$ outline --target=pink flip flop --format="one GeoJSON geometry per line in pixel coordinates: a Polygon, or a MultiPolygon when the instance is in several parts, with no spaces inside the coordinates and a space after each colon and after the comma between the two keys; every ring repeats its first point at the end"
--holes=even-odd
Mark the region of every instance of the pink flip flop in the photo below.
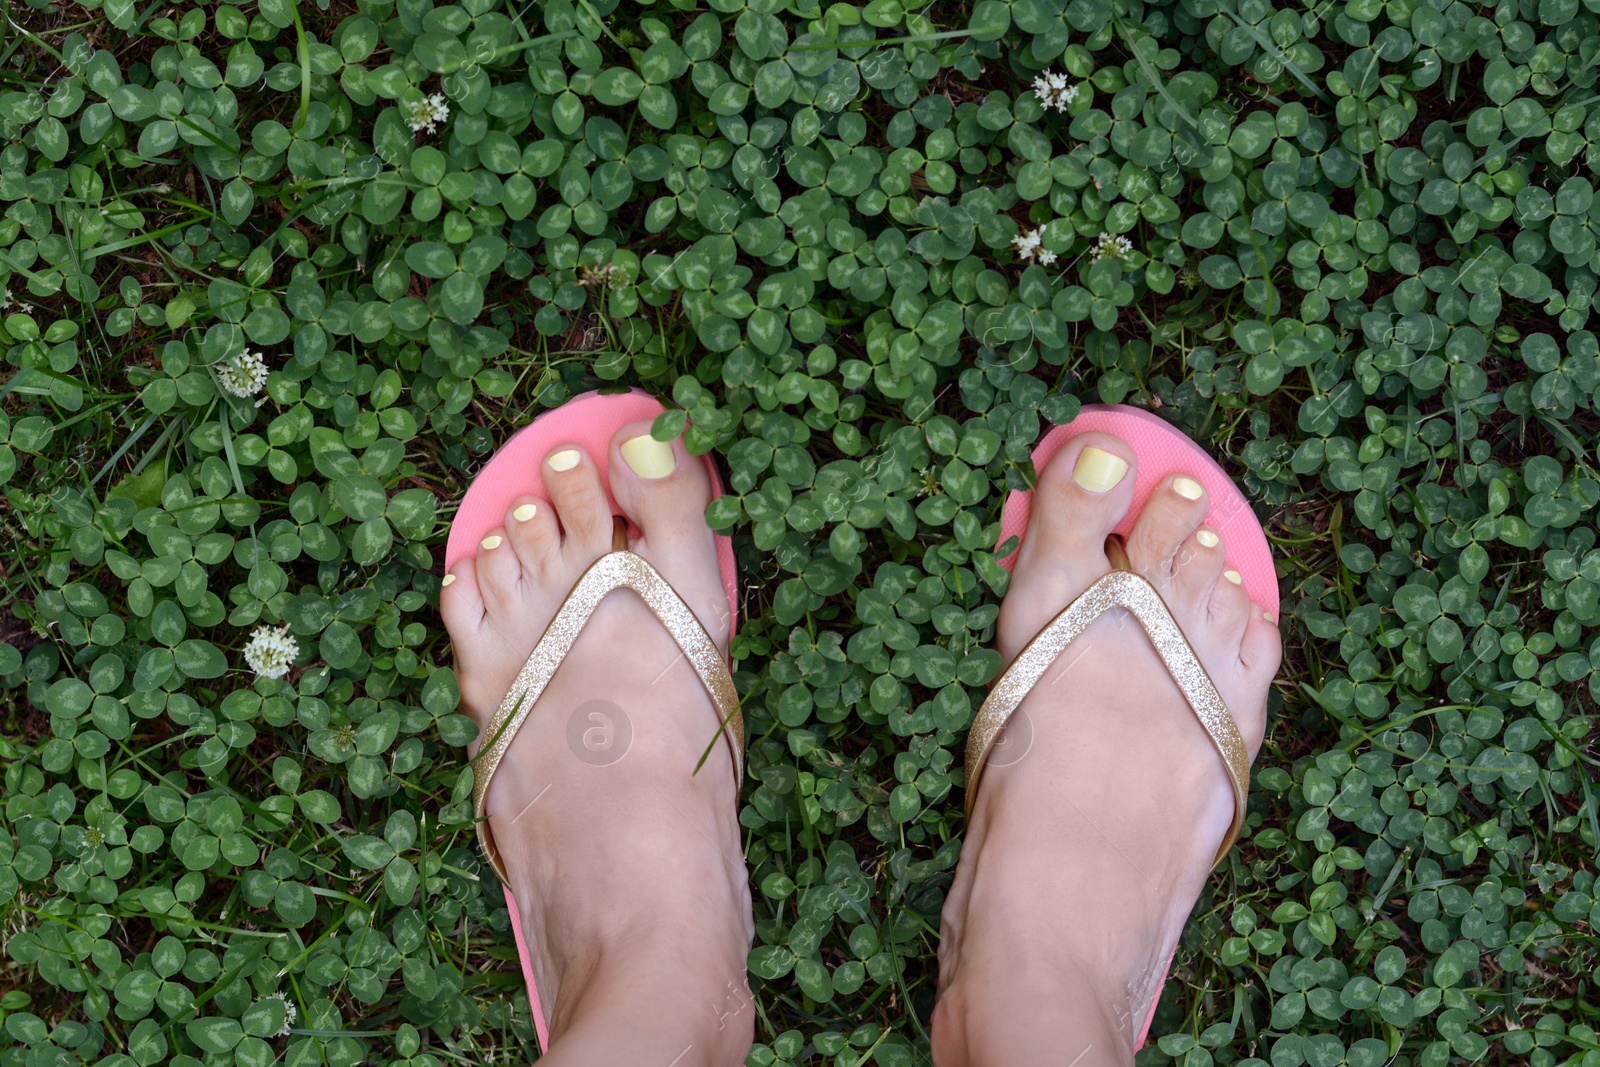
{"type": "MultiPolygon", "coordinates": [[[[1248,753],[1230,714],[1155,589],[1132,572],[1114,570],[1097,582],[1042,630],[995,684],[969,735],[967,758],[967,802],[969,811],[986,758],[1006,719],[1069,642],[1109,607],[1125,607],[1145,628],[1222,757],[1235,789],[1235,823],[1217,856],[1218,863],[1232,845],[1242,820],[1249,775],[1248,753]],[[1183,677],[1203,680],[1185,685],[1183,677]]],[[[1113,532],[1126,538],[1153,491],[1176,475],[1186,475],[1202,482],[1212,506],[1206,522],[1222,536],[1229,565],[1241,575],[1242,585],[1253,602],[1276,615],[1279,607],[1279,589],[1270,547],[1248,501],[1227,473],[1193,440],[1157,416],[1127,405],[1086,405],[1073,421],[1050,430],[1031,455],[1036,472],[1062,447],[1083,432],[1100,431],[1116,436],[1130,445],[1138,460],[1134,497],[1127,515],[1113,532]]],[[[999,545],[1025,535],[1032,504],[1032,491],[1012,492],[1003,507],[999,545]]],[[[1141,1029],[1136,1048],[1144,1045],[1159,1001],[1158,997],[1141,1029]]],[[[999,562],[1009,570],[1016,564],[1016,550],[999,562]]]]}
{"type": "MultiPolygon", "coordinates": [[[[544,456],[560,445],[582,445],[596,465],[620,530],[615,549],[592,565],[571,592],[482,736],[490,740],[475,757],[474,801],[480,843],[487,861],[502,881],[541,1053],[548,1048],[548,1028],[532,968],[527,935],[493,841],[483,806],[490,778],[543,688],[575,640],[577,632],[608,591],[625,587],[639,595],[673,636],[700,677],[725,724],[724,733],[735,761],[736,781],[742,777],[743,727],[728,666],[711,640],[671,588],[644,559],[627,550],[620,528],[626,521],[609,491],[609,443],[616,430],[627,423],[658,417],[665,409],[658,400],[639,390],[621,394],[588,393],[539,416],[509,439],[474,478],[451,525],[444,558],[447,570],[460,559],[475,554],[480,540],[490,531],[503,525],[513,500],[526,494],[549,500],[542,478],[544,456]]],[[[719,568],[728,599],[728,637],[736,632],[737,572],[730,537],[716,537],[719,568]]],[[[716,494],[723,486],[709,456],[704,459],[716,494]]]]}

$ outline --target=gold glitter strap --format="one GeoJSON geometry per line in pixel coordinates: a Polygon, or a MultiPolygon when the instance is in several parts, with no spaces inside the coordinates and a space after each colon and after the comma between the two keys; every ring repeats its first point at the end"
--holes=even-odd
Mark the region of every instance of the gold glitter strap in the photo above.
{"type": "Polygon", "coordinates": [[[1065,649],[1095,621],[1113,608],[1125,608],[1141,625],[1222,758],[1235,792],[1235,811],[1230,829],[1213,862],[1218,864],[1236,840],[1243,819],[1250,772],[1249,754],[1236,724],[1223,699],[1156,589],[1140,575],[1120,568],[1103,576],[1044,627],[1003,673],[979,711],[968,739],[966,762],[966,807],[970,816],[979,781],[994,742],[1008,719],[1065,649]]]}
{"type": "Polygon", "coordinates": [[[598,559],[575,584],[516,678],[482,735],[489,740],[472,761],[475,769],[473,799],[479,841],[484,857],[503,882],[508,879],[484,812],[487,794],[494,774],[529,713],[606,594],[625,587],[637,593],[671,635],[704,686],[722,722],[721,731],[733,758],[736,783],[743,778],[744,731],[738,696],[722,654],[689,607],[647,560],[629,550],[616,550],[598,559]]]}

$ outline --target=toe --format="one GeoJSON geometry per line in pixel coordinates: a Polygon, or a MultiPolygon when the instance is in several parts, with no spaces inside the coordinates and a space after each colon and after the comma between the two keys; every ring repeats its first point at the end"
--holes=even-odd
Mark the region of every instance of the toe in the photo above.
{"type": "Polygon", "coordinates": [[[1033,496],[1028,529],[1018,563],[1019,567],[1049,562],[1075,569],[1088,569],[1084,580],[1091,581],[1108,568],[1104,541],[1130,508],[1136,479],[1136,456],[1125,442],[1109,434],[1090,432],[1074,437],[1053,456],[1040,474],[1033,496]]]}
{"type": "Polygon", "coordinates": [[[505,519],[506,533],[524,572],[536,575],[542,573],[560,553],[560,536],[554,510],[548,503],[532,496],[524,496],[516,499],[508,509],[505,519]]]}
{"type": "Polygon", "coordinates": [[[651,561],[695,613],[710,635],[722,646],[728,632],[728,600],[718,567],[715,535],[706,522],[705,511],[712,494],[711,478],[705,461],[688,453],[681,438],[666,442],[656,441],[650,434],[651,422],[641,421],[623,426],[610,442],[611,488],[618,505],[641,534],[632,547],[651,561]]]}
{"type": "MultiPolygon", "coordinates": [[[[1265,695],[1277,671],[1281,657],[1281,635],[1276,617],[1252,604],[1241,646],[1240,657],[1250,690],[1265,695]]],[[[1253,759],[1263,739],[1266,723],[1266,700],[1262,699],[1236,714],[1239,726],[1253,759]]]]}
{"type": "Polygon", "coordinates": [[[1282,642],[1279,624],[1274,613],[1261,609],[1259,605],[1250,604],[1250,615],[1241,645],[1240,658],[1245,670],[1254,678],[1258,677],[1267,684],[1275,676],[1281,660],[1282,642]]]}
{"type": "Polygon", "coordinates": [[[514,610],[518,599],[521,568],[516,552],[508,545],[506,529],[497,527],[480,540],[476,557],[478,587],[488,615],[504,614],[514,610]]]}
{"type": "Polygon", "coordinates": [[[610,548],[613,525],[611,509],[593,459],[578,445],[562,445],[552,450],[545,458],[545,483],[567,542],[565,548],[591,559],[605,552],[610,548]]]}
{"type": "Polygon", "coordinates": [[[1221,579],[1216,582],[1212,590],[1208,610],[1211,635],[1232,647],[1237,647],[1241,641],[1252,612],[1259,614],[1259,609],[1254,608],[1242,586],[1242,580],[1238,571],[1227,565],[1223,570],[1221,579]]]}
{"type": "Polygon", "coordinates": [[[1086,432],[1071,439],[1046,464],[1033,491],[1028,526],[1016,564],[1011,592],[1006,598],[999,620],[998,643],[1003,657],[1009,661],[1052,617],[1110,569],[1105,540],[1131,507],[1136,478],[1136,459],[1132,449],[1120,439],[1101,432],[1086,432]]]}
{"type": "Polygon", "coordinates": [[[1186,475],[1176,475],[1155,488],[1140,514],[1128,538],[1127,550],[1132,567],[1153,581],[1173,575],[1175,558],[1209,513],[1210,503],[1199,481],[1186,475]]]}
{"type": "MultiPolygon", "coordinates": [[[[1181,605],[1187,608],[1207,606],[1215,584],[1220,579],[1225,566],[1225,547],[1219,534],[1210,525],[1203,525],[1182,543],[1172,557],[1171,594],[1168,598],[1174,607],[1181,605]]],[[[1168,595],[1164,588],[1163,595],[1168,595]]]]}
{"type": "Polygon", "coordinates": [[[475,562],[471,557],[458,561],[442,581],[440,592],[440,611],[453,645],[464,648],[464,642],[475,634],[481,625],[485,609],[478,583],[475,562]]]}
{"type": "Polygon", "coordinates": [[[648,539],[686,534],[709,539],[711,535],[704,512],[711,496],[710,478],[704,462],[688,454],[681,437],[663,443],[650,436],[651,422],[644,420],[623,426],[611,440],[611,488],[619,506],[648,539]]]}

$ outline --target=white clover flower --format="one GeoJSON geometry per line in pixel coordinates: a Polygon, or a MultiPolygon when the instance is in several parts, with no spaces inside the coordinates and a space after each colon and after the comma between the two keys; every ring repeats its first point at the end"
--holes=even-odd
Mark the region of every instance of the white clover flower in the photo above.
{"type": "Polygon", "coordinates": [[[1013,245],[1019,259],[1026,261],[1031,260],[1040,253],[1043,234],[1043,227],[1023,232],[1013,238],[1013,245]]]}
{"type": "Polygon", "coordinates": [[[267,380],[267,368],[263,354],[247,350],[223,362],[216,367],[219,382],[226,391],[239,398],[249,398],[261,392],[267,380]]]}
{"type": "Polygon", "coordinates": [[[1065,74],[1047,70],[1033,81],[1033,90],[1043,106],[1064,112],[1075,101],[1079,94],[1079,85],[1069,85],[1065,74]]]}
{"type": "Polygon", "coordinates": [[[287,624],[280,627],[257,626],[242,651],[247,664],[258,676],[274,679],[282,678],[286,675],[299,651],[298,641],[290,634],[287,624]]]}
{"type": "Polygon", "coordinates": [[[1113,235],[1108,232],[1102,232],[1099,237],[1095,246],[1090,249],[1091,260],[1097,261],[1108,256],[1119,258],[1124,258],[1133,252],[1132,242],[1125,236],[1113,235]]]}
{"type": "Polygon", "coordinates": [[[450,110],[446,99],[441,93],[435,93],[414,103],[409,106],[408,124],[414,132],[433,134],[437,132],[438,125],[443,123],[449,118],[450,110]]]}
{"type": "Polygon", "coordinates": [[[298,1013],[296,1006],[281,992],[276,992],[257,998],[257,1003],[267,999],[279,999],[283,1003],[285,1014],[285,1020],[281,1027],[273,1036],[284,1037],[291,1035],[293,1026],[297,1019],[298,1013]]]}
{"type": "Polygon", "coordinates": [[[1056,253],[1047,249],[1041,249],[1037,252],[1037,258],[1039,263],[1044,266],[1051,266],[1058,258],[1056,253]]]}
{"type": "Polygon", "coordinates": [[[591,287],[611,289],[620,289],[626,286],[627,280],[617,264],[610,263],[598,268],[591,268],[581,263],[578,268],[578,277],[576,284],[581,287],[591,287]]]}
{"type": "Polygon", "coordinates": [[[3,299],[0,299],[0,310],[5,310],[11,307],[13,303],[13,292],[8,288],[4,290],[3,299]]]}

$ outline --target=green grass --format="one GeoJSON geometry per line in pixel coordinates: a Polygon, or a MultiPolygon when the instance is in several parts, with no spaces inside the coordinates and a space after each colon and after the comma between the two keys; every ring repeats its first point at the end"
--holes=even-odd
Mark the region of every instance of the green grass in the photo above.
{"type": "Polygon", "coordinates": [[[729,491],[707,518],[734,537],[747,588],[735,664],[751,735],[742,817],[756,900],[754,1065],[925,1061],[938,915],[961,841],[964,733],[993,676],[999,509],[1042,433],[1094,400],[1155,409],[1219,457],[1251,497],[1279,558],[1287,648],[1243,839],[1196,906],[1142,1062],[1397,1065],[1593,1062],[1597,811],[1590,747],[1600,650],[1600,553],[1595,552],[1600,345],[1589,322],[1600,263],[1593,4],[1231,0],[818,4],[803,0],[589,0],[136,5],[22,0],[0,22],[0,355],[3,628],[0,632],[0,1066],[473,1064],[531,1057],[532,1033],[500,895],[473,847],[464,719],[436,606],[441,550],[455,502],[492,448],[538,412],[595,386],[643,386],[674,405],[657,428],[723,460],[729,491]],[[299,650],[286,679],[258,679],[243,656],[254,631],[283,625],[299,650]],[[1046,108],[1030,84],[1051,69],[1077,89],[1065,112],[1046,108]],[[1036,230],[1045,262],[1020,262],[1012,239],[1036,230]],[[413,132],[436,94],[449,115],[413,132]]]}

